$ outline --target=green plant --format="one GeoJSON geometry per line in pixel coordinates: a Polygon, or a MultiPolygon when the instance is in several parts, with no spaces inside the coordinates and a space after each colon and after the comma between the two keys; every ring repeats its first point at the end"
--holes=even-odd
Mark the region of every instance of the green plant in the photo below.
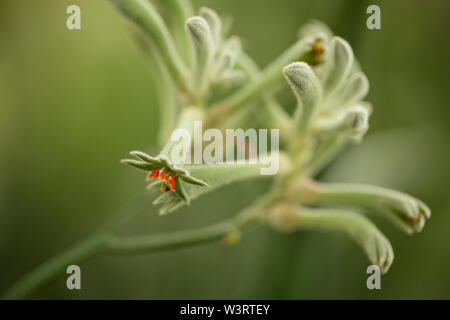
{"type": "Polygon", "coordinates": [[[172,131],[178,127],[193,132],[193,120],[203,120],[207,127],[224,129],[254,125],[263,128],[279,128],[282,148],[278,153],[280,170],[273,178],[273,185],[269,192],[230,219],[204,228],[163,234],[124,238],[116,236],[115,231],[135,212],[134,208],[125,206],[88,239],[50,260],[27,275],[7,293],[6,298],[22,298],[49,280],[68,265],[102,252],[151,252],[184,247],[219,240],[229,243],[237,241],[248,226],[267,224],[282,232],[290,232],[302,229],[334,230],[346,233],[364,249],[372,263],[379,265],[384,273],[388,270],[394,258],[392,247],[386,237],[360,211],[383,214],[408,233],[420,232],[430,214],[428,207],[419,200],[400,192],[371,186],[347,184],[325,184],[314,181],[313,177],[331,162],[348,144],[360,142],[368,128],[371,105],[363,100],[369,89],[368,81],[354,57],[350,45],[344,40],[333,35],[329,29],[320,22],[313,21],[301,27],[298,40],[262,71],[241,48],[239,38],[226,36],[219,17],[212,9],[202,8],[197,16],[193,16],[189,0],[166,0],[156,2],[171,13],[169,27],[152,3],[144,0],[110,0],[136,27],[135,37],[144,50],[156,63],[161,80],[158,84],[160,118],[159,139],[163,146],[159,155],[152,156],[140,151],[130,152],[137,159],[126,159],[122,162],[147,172],[151,180],[149,192],[158,192],[156,186],[160,186],[161,194],[154,201],[154,205],[161,205],[158,212],[165,214],[181,208],[195,198],[229,183],[260,177],[261,163],[238,163],[194,165],[188,164],[187,157],[173,158],[171,154],[177,143],[169,138],[172,131]],[[297,106],[292,116],[279,104],[274,96],[287,82],[297,99],[297,106]]]}

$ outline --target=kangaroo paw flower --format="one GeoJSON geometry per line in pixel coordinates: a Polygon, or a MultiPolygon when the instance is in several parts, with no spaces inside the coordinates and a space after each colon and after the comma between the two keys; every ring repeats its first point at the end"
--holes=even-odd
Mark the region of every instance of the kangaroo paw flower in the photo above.
{"type": "Polygon", "coordinates": [[[198,186],[208,187],[207,183],[190,175],[186,169],[173,165],[171,161],[164,156],[152,157],[141,151],[133,151],[129,153],[139,159],[138,160],[132,159],[124,159],[120,162],[148,172],[149,172],[147,179],[153,182],[149,185],[153,187],[157,181],[161,181],[160,190],[164,193],[173,192],[181,199],[189,205],[190,200],[185,191],[181,182],[198,186]]]}

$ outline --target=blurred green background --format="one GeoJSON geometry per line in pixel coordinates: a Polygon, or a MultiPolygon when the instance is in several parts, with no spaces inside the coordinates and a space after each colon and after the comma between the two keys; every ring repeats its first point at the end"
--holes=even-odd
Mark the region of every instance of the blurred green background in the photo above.
{"type": "MultiPolygon", "coordinates": [[[[82,291],[66,290],[64,274],[32,298],[82,299],[109,298],[166,299],[315,299],[363,299],[450,298],[450,182],[449,121],[450,81],[449,1],[282,0],[278,1],[242,0],[194,1],[195,6],[206,5],[233,19],[232,33],[242,37],[244,47],[263,67],[294,41],[298,27],[311,18],[322,20],[336,33],[350,42],[371,84],[369,99],[374,106],[370,130],[363,144],[351,148],[321,176],[322,180],[374,183],[408,192],[422,199],[431,207],[433,215],[422,233],[409,237],[382,220],[374,220],[391,241],[396,255],[392,268],[382,279],[382,290],[369,291],[366,287],[368,261],[362,251],[347,238],[336,234],[304,232],[284,236],[266,228],[252,230],[235,246],[212,244],[180,251],[144,255],[124,256],[102,255],[82,263],[82,291]],[[381,6],[382,30],[368,30],[364,24],[368,16],[365,11],[370,3],[381,6]]],[[[119,206],[145,186],[142,174],[120,164],[119,160],[132,149],[156,150],[157,116],[153,74],[128,33],[128,24],[108,2],[103,0],[2,0],[0,4],[0,294],[31,269],[93,231],[119,206]],[[82,30],[70,31],[66,28],[66,7],[71,4],[80,5],[82,13],[82,30]]],[[[232,215],[267,188],[268,184],[248,182],[223,188],[196,201],[188,208],[160,218],[151,206],[125,228],[126,233],[143,234],[205,225],[232,215]]]]}

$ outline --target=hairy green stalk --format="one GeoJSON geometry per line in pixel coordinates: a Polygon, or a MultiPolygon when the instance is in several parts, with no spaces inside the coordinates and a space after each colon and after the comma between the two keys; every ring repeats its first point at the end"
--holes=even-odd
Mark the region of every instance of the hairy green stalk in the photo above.
{"type": "MultiPolygon", "coordinates": [[[[108,253],[121,254],[127,253],[131,254],[173,250],[218,241],[228,242],[227,236],[237,232],[240,233],[249,227],[258,223],[260,211],[262,207],[262,202],[242,211],[231,219],[198,229],[178,231],[169,233],[148,236],[130,237],[125,238],[115,236],[114,231],[129,218],[134,211],[127,208],[118,211],[115,216],[89,238],[53,257],[26,275],[5,293],[2,299],[24,299],[65,271],[67,266],[80,263],[96,255],[108,253]]],[[[141,204],[143,199],[138,199],[137,204],[141,204]]]]}
{"type": "Polygon", "coordinates": [[[174,79],[183,85],[186,77],[187,71],[178,52],[172,37],[164,21],[150,2],[143,0],[110,0],[123,14],[125,16],[140,27],[143,31],[155,44],[160,51],[161,55],[174,79]]]}

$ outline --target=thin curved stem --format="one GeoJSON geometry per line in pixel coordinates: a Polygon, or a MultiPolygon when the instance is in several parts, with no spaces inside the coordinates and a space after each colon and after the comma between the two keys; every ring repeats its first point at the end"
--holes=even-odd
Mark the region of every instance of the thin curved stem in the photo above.
{"type": "Polygon", "coordinates": [[[210,226],[192,230],[180,231],[164,234],[137,237],[123,238],[118,238],[113,235],[114,231],[127,220],[130,218],[130,213],[124,215],[121,210],[101,228],[89,238],[72,247],[48,260],[36,269],[27,274],[19,281],[4,295],[3,299],[22,299],[28,296],[63,272],[70,264],[78,264],[83,261],[96,255],[107,252],[114,253],[145,253],[176,249],[198,245],[223,239],[227,235],[237,231],[240,231],[254,223],[258,220],[262,209],[260,205],[256,204],[242,211],[233,218],[229,220],[217,223],[210,226]]]}
{"type": "Polygon", "coordinates": [[[64,271],[69,265],[76,264],[103,251],[104,238],[101,236],[95,236],[68,249],[62,253],[50,259],[23,277],[23,278],[10,288],[8,292],[4,295],[3,299],[22,299],[28,296],[36,290],[51,280],[57,275],[64,271]]]}
{"type": "Polygon", "coordinates": [[[184,58],[185,64],[189,65],[191,62],[191,49],[190,44],[187,37],[184,26],[186,19],[194,15],[192,5],[190,1],[180,0],[163,0],[158,3],[159,5],[164,6],[167,13],[168,13],[167,17],[169,20],[169,26],[172,32],[174,39],[179,51],[181,56],[184,58]]]}
{"type": "Polygon", "coordinates": [[[124,205],[119,208],[103,225],[88,238],[58,254],[48,260],[27,274],[10,288],[3,297],[5,299],[22,299],[28,296],[47,283],[60,273],[64,272],[69,265],[73,264],[77,264],[95,255],[105,251],[105,247],[106,239],[116,230],[135,214],[139,213],[148,204],[142,205],[142,200],[147,198],[150,204],[151,196],[146,189],[145,192],[140,193],[124,205]]]}
{"type": "Polygon", "coordinates": [[[178,249],[221,240],[226,236],[234,232],[240,232],[244,229],[254,224],[259,216],[260,211],[252,207],[243,211],[232,219],[197,229],[178,231],[170,233],[145,236],[138,236],[123,238],[110,237],[105,243],[105,247],[108,251],[116,253],[146,253],[178,249]]]}

